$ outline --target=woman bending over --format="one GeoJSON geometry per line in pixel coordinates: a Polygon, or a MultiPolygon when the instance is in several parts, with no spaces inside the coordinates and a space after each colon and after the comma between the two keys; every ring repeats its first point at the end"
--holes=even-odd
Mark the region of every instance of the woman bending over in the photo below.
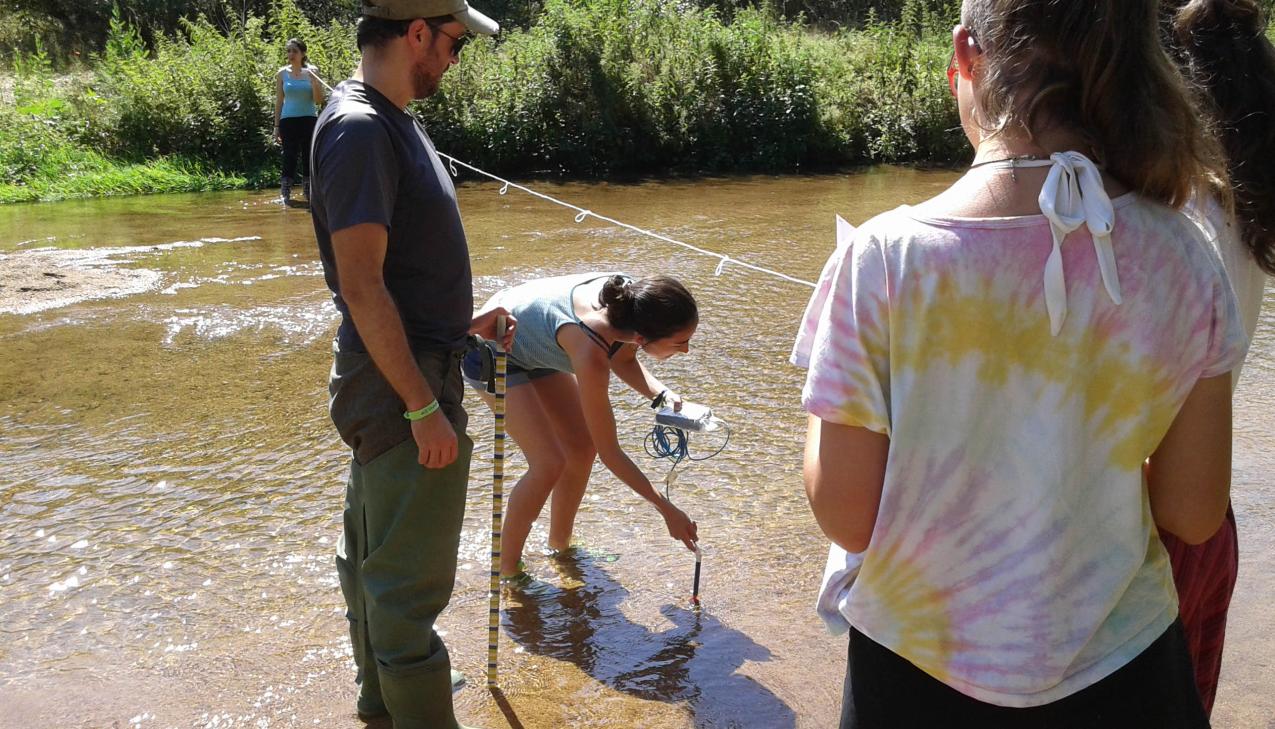
{"type": "MultiPolygon", "coordinates": [[[[521,557],[531,526],[551,496],[549,547],[557,551],[569,549],[575,516],[584,494],[595,457],[662,515],[670,536],[693,549],[697,540],[696,523],[657,491],[619,445],[609,388],[612,372],[641,396],[680,408],[681,398],[662,384],[636,357],[639,349],[658,361],[686,351],[699,322],[696,303],[689,291],[677,280],[663,275],[637,280],[621,274],[590,273],[534,280],[497,293],[487,305],[506,307],[518,321],[518,337],[508,357],[506,420],[508,432],[526,456],[528,469],[514,487],[508,501],[502,535],[501,578],[520,577],[521,557]]],[[[466,356],[462,372],[489,405],[493,402],[481,347],[466,356]]]]}

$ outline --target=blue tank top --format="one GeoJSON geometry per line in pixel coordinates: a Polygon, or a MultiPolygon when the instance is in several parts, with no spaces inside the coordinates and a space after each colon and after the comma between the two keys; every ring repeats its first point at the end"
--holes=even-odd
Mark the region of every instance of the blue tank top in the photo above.
{"type": "Polygon", "coordinates": [[[512,313],[518,324],[513,351],[508,355],[511,363],[523,369],[550,369],[562,372],[574,372],[569,357],[556,340],[557,333],[562,326],[573,325],[582,327],[584,331],[612,356],[620,343],[608,343],[581,322],[576,315],[572,301],[577,287],[617,274],[613,273],[587,273],[533,280],[500,292],[493,296],[488,305],[502,305],[512,313]]]}
{"type": "Polygon", "coordinates": [[[300,79],[293,78],[289,68],[285,68],[281,72],[283,79],[284,102],[281,109],[280,118],[305,117],[317,117],[317,108],[313,100],[313,94],[310,80],[308,75],[300,79]]]}

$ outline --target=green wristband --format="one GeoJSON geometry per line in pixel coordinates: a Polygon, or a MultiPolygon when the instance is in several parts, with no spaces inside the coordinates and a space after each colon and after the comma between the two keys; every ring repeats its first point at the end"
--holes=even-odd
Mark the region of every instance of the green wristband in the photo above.
{"type": "Polygon", "coordinates": [[[429,404],[417,410],[404,412],[403,417],[410,421],[415,421],[423,419],[436,412],[439,408],[439,404],[436,399],[429,404]]]}

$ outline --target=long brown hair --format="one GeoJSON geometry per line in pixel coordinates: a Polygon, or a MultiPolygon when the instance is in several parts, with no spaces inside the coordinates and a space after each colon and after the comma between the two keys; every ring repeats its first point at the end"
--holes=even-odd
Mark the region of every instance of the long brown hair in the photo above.
{"type": "Polygon", "coordinates": [[[1219,146],[1202,119],[1188,88],[1159,41],[1158,0],[964,0],[961,20],[983,52],[978,101],[985,117],[983,123],[994,134],[1013,130],[1030,135],[1056,125],[1083,135],[1098,162],[1123,183],[1152,198],[1178,208],[1189,200],[1193,191],[1203,186],[1228,203],[1225,166],[1219,146]]]}
{"type": "Polygon", "coordinates": [[[1275,48],[1266,36],[1267,18],[1256,0],[1169,0],[1169,45],[1194,83],[1203,91],[1227,158],[1228,169],[1234,193],[1234,208],[1244,242],[1261,269],[1275,276],[1275,48]]]}

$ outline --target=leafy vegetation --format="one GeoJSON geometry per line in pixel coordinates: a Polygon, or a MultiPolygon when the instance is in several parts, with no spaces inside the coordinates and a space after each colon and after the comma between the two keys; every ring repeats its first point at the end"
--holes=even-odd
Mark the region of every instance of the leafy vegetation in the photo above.
{"type": "MultiPolygon", "coordinates": [[[[889,21],[870,16],[859,27],[818,30],[783,18],[793,7],[754,8],[744,3],[664,0],[506,0],[488,5],[524,19],[497,38],[468,45],[464,61],[449,72],[438,95],[415,106],[440,148],[487,168],[509,174],[637,174],[678,172],[793,171],[879,161],[945,163],[966,153],[943,77],[953,5],[935,0],[899,0],[889,21]]],[[[272,184],[278,159],[270,137],[274,73],[284,60],[283,44],[289,36],[305,38],[311,61],[330,84],[348,76],[357,62],[353,22],[340,18],[318,23],[300,0],[265,0],[263,13],[177,16],[173,33],[146,32],[117,4],[105,19],[101,48],[68,73],[40,41],[14,56],[11,92],[14,104],[0,104],[0,200],[52,199],[69,196],[272,184]]]]}

